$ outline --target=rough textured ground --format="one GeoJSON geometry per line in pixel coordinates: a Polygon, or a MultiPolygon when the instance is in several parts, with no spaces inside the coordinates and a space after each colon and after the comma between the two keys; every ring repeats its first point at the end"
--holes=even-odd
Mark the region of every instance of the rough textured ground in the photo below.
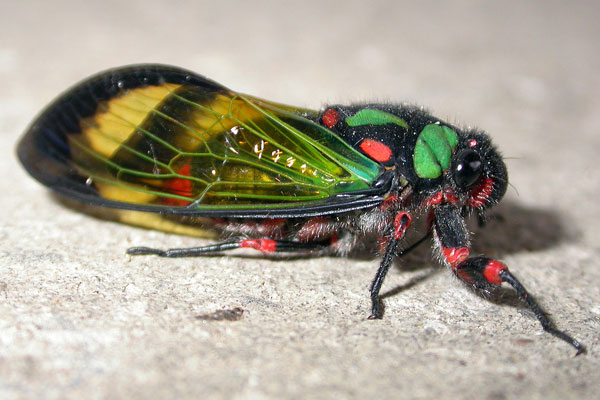
{"type": "Polygon", "coordinates": [[[598,49],[600,9],[597,2],[495,2],[461,1],[442,5],[437,2],[255,2],[201,1],[153,3],[146,1],[62,2],[0,2],[0,186],[0,398],[225,398],[248,399],[313,398],[389,398],[542,399],[591,398],[599,396],[600,251],[599,239],[600,53],[598,49]],[[130,227],[93,218],[65,207],[23,172],[14,155],[14,144],[36,113],[60,91],[82,78],[105,68],[137,62],[164,62],[193,69],[237,90],[286,103],[317,107],[326,102],[365,100],[406,100],[426,105],[442,118],[485,127],[508,158],[512,187],[496,214],[502,216],[476,232],[476,250],[505,260],[560,325],[588,346],[588,354],[574,358],[573,348],[543,332],[535,320],[509,296],[493,303],[475,295],[433,264],[425,250],[398,264],[386,280],[385,319],[368,322],[368,287],[378,260],[333,259],[278,261],[236,257],[167,260],[127,257],[124,250],[133,245],[168,247],[195,246],[203,241],[130,227]],[[240,321],[196,320],[197,315],[236,307],[246,310],[240,321]]]}

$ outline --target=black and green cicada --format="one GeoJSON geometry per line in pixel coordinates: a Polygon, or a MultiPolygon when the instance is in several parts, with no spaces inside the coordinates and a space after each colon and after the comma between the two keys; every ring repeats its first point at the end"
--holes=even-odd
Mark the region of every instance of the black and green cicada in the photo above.
{"type": "Polygon", "coordinates": [[[574,346],[580,354],[585,349],[579,342],[554,327],[522,285],[499,260],[471,256],[465,216],[473,212],[481,214],[504,196],[508,183],[505,163],[485,132],[457,128],[414,106],[387,104],[328,105],[320,112],[282,105],[235,92],[194,73],[170,66],[140,65],[105,71],[75,86],[52,103],[33,123],[18,146],[18,156],[30,175],[58,193],[86,204],[123,209],[122,220],[154,228],[219,238],[223,242],[199,248],[162,250],[141,247],[129,249],[129,255],[153,254],[165,257],[199,256],[241,248],[252,248],[266,254],[295,253],[318,255],[346,255],[360,243],[376,236],[384,255],[371,287],[372,318],[380,318],[380,288],[395,256],[406,253],[432,234],[434,251],[459,278],[479,291],[508,282],[535,314],[545,330],[574,346]],[[415,215],[427,215],[428,231],[422,239],[401,250],[400,244],[415,215]]]}

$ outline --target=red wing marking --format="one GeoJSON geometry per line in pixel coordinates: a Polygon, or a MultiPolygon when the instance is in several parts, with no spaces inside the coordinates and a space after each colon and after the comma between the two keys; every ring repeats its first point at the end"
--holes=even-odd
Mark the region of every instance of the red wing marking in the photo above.
{"type": "MultiPolygon", "coordinates": [[[[190,197],[192,193],[192,183],[190,180],[182,178],[174,178],[165,181],[164,186],[167,191],[180,196],[190,197]]],[[[181,199],[171,198],[165,198],[164,203],[171,206],[185,206],[190,205],[191,201],[181,199]]],[[[185,163],[177,172],[177,174],[187,176],[191,176],[191,167],[190,163],[185,163]]]]}

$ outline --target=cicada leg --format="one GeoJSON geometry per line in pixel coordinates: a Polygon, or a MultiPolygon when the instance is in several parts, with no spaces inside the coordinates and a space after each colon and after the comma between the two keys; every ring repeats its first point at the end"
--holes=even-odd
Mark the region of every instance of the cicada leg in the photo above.
{"type": "Polygon", "coordinates": [[[403,255],[415,248],[425,240],[429,236],[429,232],[422,238],[412,245],[398,253],[397,249],[400,242],[405,236],[407,230],[410,226],[412,220],[410,214],[406,212],[399,212],[394,219],[393,233],[388,243],[382,260],[370,287],[370,294],[372,305],[372,312],[368,319],[377,319],[381,318],[380,303],[380,291],[388,271],[393,261],[394,257],[403,255]]]}
{"type": "Polygon", "coordinates": [[[470,257],[468,232],[464,220],[459,210],[452,205],[442,205],[435,208],[433,227],[436,247],[441,254],[442,258],[451,268],[458,278],[478,290],[484,289],[491,286],[497,286],[505,282],[512,286],[523,303],[533,312],[545,331],[572,345],[577,351],[577,355],[585,352],[585,347],[579,342],[564,332],[557,329],[535,300],[514,275],[510,273],[506,265],[498,261],[484,257],[470,257]]]}
{"type": "Polygon", "coordinates": [[[265,238],[259,239],[247,239],[235,241],[224,242],[200,247],[188,248],[176,248],[164,250],[145,247],[135,247],[127,250],[127,254],[134,255],[154,255],[173,258],[180,257],[194,257],[211,255],[220,253],[226,251],[243,248],[251,248],[259,251],[265,254],[281,253],[310,252],[322,250],[331,245],[331,240],[305,243],[301,242],[276,240],[265,238]]]}

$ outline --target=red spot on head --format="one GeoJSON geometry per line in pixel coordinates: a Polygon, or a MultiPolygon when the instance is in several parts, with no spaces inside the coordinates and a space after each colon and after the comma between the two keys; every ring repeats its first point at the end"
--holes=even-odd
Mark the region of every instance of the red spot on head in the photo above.
{"type": "Polygon", "coordinates": [[[487,281],[493,284],[500,285],[503,281],[499,275],[500,271],[504,270],[508,270],[507,266],[500,262],[494,260],[490,260],[486,265],[483,270],[483,274],[487,281]]]}
{"type": "Polygon", "coordinates": [[[483,179],[475,186],[471,189],[469,198],[468,202],[468,206],[478,208],[484,206],[488,199],[491,195],[493,191],[494,183],[492,178],[486,177],[488,178],[483,179]]]}
{"type": "Polygon", "coordinates": [[[323,123],[326,127],[331,128],[336,125],[339,121],[340,120],[340,116],[338,112],[334,109],[327,109],[323,114],[321,118],[321,119],[323,123]]]}
{"type": "Polygon", "coordinates": [[[468,145],[471,147],[475,147],[477,145],[477,141],[475,139],[471,139],[468,141],[468,145]]]}
{"type": "Polygon", "coordinates": [[[453,269],[459,264],[468,258],[470,252],[468,247],[452,248],[442,248],[442,252],[444,257],[453,269]]]}
{"type": "MultiPolygon", "coordinates": [[[[163,185],[165,191],[180,196],[191,197],[192,193],[192,183],[190,180],[182,178],[173,178],[165,181],[163,185]]],[[[175,198],[164,198],[164,203],[170,206],[181,207],[189,205],[191,201],[175,198]]],[[[191,166],[189,162],[181,167],[176,173],[180,175],[187,176],[191,176],[191,166]]]]}
{"type": "Polygon", "coordinates": [[[385,162],[389,161],[392,155],[392,150],[386,145],[378,141],[370,139],[364,139],[360,145],[360,149],[371,158],[376,161],[381,162],[385,162]]]}

